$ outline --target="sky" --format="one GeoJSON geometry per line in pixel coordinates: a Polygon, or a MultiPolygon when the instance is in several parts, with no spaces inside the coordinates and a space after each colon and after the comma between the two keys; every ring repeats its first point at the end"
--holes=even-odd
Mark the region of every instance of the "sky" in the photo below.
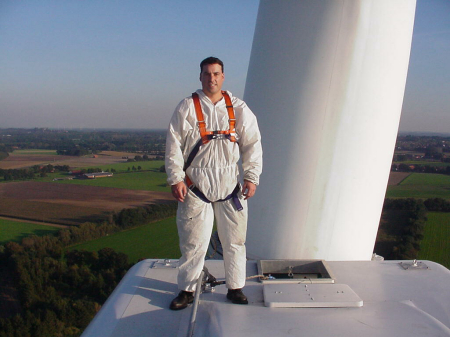
{"type": "MultiPolygon", "coordinates": [[[[189,0],[108,1],[54,0],[0,0],[0,128],[31,128],[38,127],[61,128],[133,128],[156,129],[166,128],[175,107],[180,100],[199,88],[199,62],[207,56],[217,56],[225,62],[225,88],[239,97],[243,96],[259,2],[255,0],[189,0]]],[[[418,0],[410,61],[400,128],[404,132],[450,132],[450,0],[418,0]]]]}

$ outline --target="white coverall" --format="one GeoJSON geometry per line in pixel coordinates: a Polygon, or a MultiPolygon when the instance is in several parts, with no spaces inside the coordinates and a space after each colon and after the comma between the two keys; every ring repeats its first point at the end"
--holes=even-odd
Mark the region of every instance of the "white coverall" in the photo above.
{"type": "MultiPolygon", "coordinates": [[[[178,286],[180,290],[194,291],[197,280],[201,273],[213,226],[214,215],[223,250],[227,288],[232,289],[242,288],[245,284],[246,270],[246,257],[245,242],[247,226],[247,203],[239,192],[240,201],[244,209],[238,212],[231,199],[224,201],[217,201],[225,198],[233,192],[239,180],[239,169],[237,163],[241,154],[244,179],[258,185],[262,167],[262,156],[261,137],[255,116],[245,103],[228,92],[234,108],[236,123],[236,142],[232,142],[227,139],[215,139],[202,146],[186,172],[193,183],[212,203],[207,203],[201,200],[189,189],[184,201],[178,203],[177,220],[180,248],[182,255],[179,263],[178,286]]],[[[167,134],[165,166],[169,185],[175,185],[185,179],[184,164],[193,148],[201,138],[192,97],[187,97],[179,103],[172,117],[167,134]]],[[[229,130],[228,114],[224,97],[215,106],[202,90],[197,90],[200,99],[207,131],[229,130]]]]}

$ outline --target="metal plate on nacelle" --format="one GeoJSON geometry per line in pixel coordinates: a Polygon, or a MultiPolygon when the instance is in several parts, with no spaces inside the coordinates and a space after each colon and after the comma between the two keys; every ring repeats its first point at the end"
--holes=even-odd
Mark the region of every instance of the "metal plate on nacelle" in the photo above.
{"type": "Polygon", "coordinates": [[[270,307],[302,307],[306,308],[321,307],[359,307],[363,306],[363,301],[347,284],[264,284],[263,289],[265,306],[270,307]]]}

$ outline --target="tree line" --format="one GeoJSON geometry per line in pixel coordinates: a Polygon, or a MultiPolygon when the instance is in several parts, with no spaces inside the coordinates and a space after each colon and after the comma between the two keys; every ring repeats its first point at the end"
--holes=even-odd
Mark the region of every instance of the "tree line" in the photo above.
{"type": "Polygon", "coordinates": [[[144,156],[137,155],[133,158],[127,158],[127,162],[136,162],[147,161],[151,161],[164,160],[164,156],[160,156],[150,157],[146,154],[142,155],[144,156]]]}
{"type": "Polygon", "coordinates": [[[29,168],[13,169],[0,169],[0,176],[3,176],[3,180],[7,181],[16,180],[23,180],[34,179],[37,177],[46,177],[47,173],[58,172],[68,172],[71,168],[67,165],[54,165],[49,164],[43,166],[35,165],[29,168]]]}
{"type": "MultiPolygon", "coordinates": [[[[97,252],[77,251],[67,251],[70,245],[101,237],[118,231],[175,215],[176,203],[150,205],[131,209],[125,209],[101,223],[85,223],[79,226],[61,230],[55,235],[25,237],[21,243],[9,242],[0,248],[0,263],[7,266],[7,270],[11,272],[18,290],[21,312],[8,318],[0,319],[0,337],[51,337],[72,337],[79,336],[131,266],[126,255],[107,248],[102,249],[97,252]]],[[[0,274],[0,279],[6,276],[0,274]]]]}
{"type": "Polygon", "coordinates": [[[4,144],[0,143],[0,160],[2,160],[8,157],[9,156],[9,152],[13,151],[12,150],[11,146],[7,146],[4,144]]]}
{"type": "Polygon", "coordinates": [[[433,173],[450,175],[450,166],[441,166],[431,165],[413,164],[409,164],[402,163],[398,164],[392,164],[391,167],[391,171],[398,172],[405,172],[426,173],[433,173]]]}
{"type": "Polygon", "coordinates": [[[57,149],[56,151],[58,155],[73,156],[84,156],[90,154],[98,153],[100,151],[95,150],[91,150],[88,148],[78,146],[74,145],[70,145],[72,146],[57,149]]]}
{"type": "Polygon", "coordinates": [[[23,149],[56,149],[58,154],[63,155],[72,155],[79,156],[106,151],[142,152],[151,155],[164,155],[166,130],[61,130],[42,128],[35,128],[33,129],[0,129],[0,133],[7,136],[0,138],[0,152],[10,153],[14,148],[23,149]]]}
{"type": "Polygon", "coordinates": [[[375,250],[378,254],[381,250],[384,257],[390,260],[395,259],[404,260],[417,259],[423,234],[427,219],[427,214],[429,211],[438,212],[450,212],[450,201],[440,198],[430,198],[425,200],[412,198],[398,199],[394,199],[386,198],[384,204],[382,217],[386,220],[381,222],[375,250]]]}

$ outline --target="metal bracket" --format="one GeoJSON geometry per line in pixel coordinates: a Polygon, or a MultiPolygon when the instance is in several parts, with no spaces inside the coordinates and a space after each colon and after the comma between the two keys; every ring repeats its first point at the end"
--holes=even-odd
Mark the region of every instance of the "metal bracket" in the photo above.
{"type": "Polygon", "coordinates": [[[158,260],[153,263],[150,268],[153,269],[170,269],[177,268],[178,266],[178,260],[175,260],[166,259],[162,260],[158,260]]]}
{"type": "Polygon", "coordinates": [[[419,261],[419,263],[416,259],[412,261],[414,262],[401,262],[399,263],[402,268],[406,270],[414,270],[421,269],[419,270],[426,269],[424,270],[431,269],[424,263],[419,261]]]}

